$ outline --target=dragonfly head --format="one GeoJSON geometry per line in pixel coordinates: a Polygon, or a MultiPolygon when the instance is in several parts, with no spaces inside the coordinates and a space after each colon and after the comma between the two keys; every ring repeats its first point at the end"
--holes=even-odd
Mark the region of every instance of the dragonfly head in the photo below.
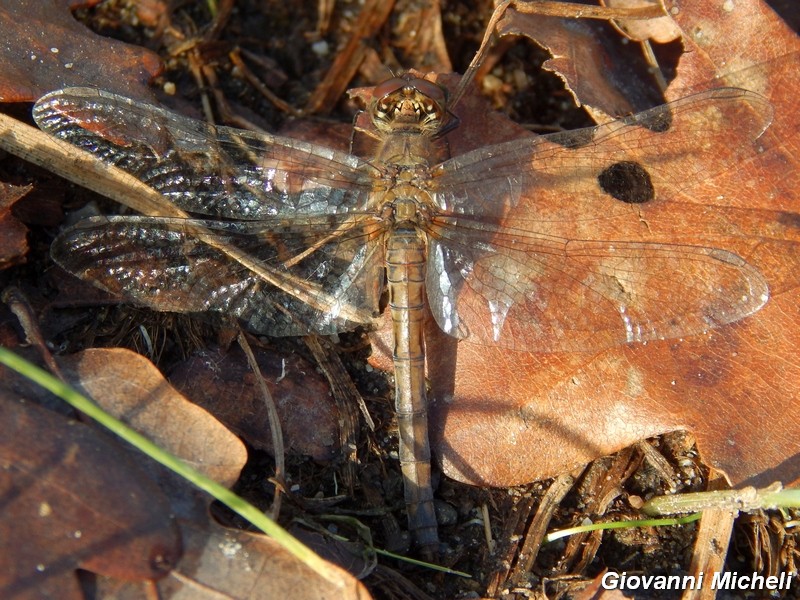
{"type": "Polygon", "coordinates": [[[385,133],[401,131],[416,131],[427,134],[437,134],[442,127],[447,114],[446,107],[447,95],[445,89],[433,82],[407,74],[401,77],[392,78],[375,87],[374,92],[374,99],[370,107],[372,120],[378,130],[385,133]]]}

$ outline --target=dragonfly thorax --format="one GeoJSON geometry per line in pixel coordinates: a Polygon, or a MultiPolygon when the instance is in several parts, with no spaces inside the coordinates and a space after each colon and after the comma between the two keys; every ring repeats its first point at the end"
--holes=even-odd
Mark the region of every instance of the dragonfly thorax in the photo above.
{"type": "Polygon", "coordinates": [[[418,203],[414,200],[410,198],[400,198],[395,200],[392,206],[394,220],[399,223],[406,222],[416,222],[418,217],[418,203]]]}
{"type": "Polygon", "coordinates": [[[402,186],[386,194],[381,211],[382,218],[392,224],[390,228],[405,227],[410,227],[414,228],[431,219],[432,211],[431,200],[427,193],[412,186],[402,186]]]}

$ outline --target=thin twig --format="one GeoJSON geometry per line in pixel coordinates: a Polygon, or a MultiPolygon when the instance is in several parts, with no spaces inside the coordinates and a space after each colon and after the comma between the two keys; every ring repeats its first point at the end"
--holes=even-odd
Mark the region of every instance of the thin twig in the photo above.
{"type": "Polygon", "coordinates": [[[275,463],[275,480],[280,484],[275,486],[275,490],[273,502],[271,509],[271,518],[277,521],[280,510],[282,493],[285,487],[283,483],[285,471],[285,451],[282,430],[276,405],[267,386],[249,343],[244,333],[240,330],[237,336],[237,341],[245,354],[249,365],[254,374],[268,413],[275,463]]]}

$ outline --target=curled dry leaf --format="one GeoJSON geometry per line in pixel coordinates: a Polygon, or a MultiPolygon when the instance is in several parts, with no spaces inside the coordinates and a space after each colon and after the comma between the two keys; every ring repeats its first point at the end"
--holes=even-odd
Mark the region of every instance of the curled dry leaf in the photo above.
{"type": "Polygon", "coordinates": [[[107,89],[133,97],[145,99],[152,98],[152,94],[147,88],[147,82],[161,70],[160,60],[156,54],[144,48],[130,45],[95,34],[76,21],[70,13],[65,3],[40,0],[5,0],[0,7],[0,38],[9,42],[0,45],[0,102],[31,102],[50,91],[72,85],[96,85],[100,82],[107,89]]]}
{"type": "Polygon", "coordinates": [[[33,404],[21,402],[4,388],[0,393],[0,464],[0,493],[4,499],[0,530],[0,595],[4,598],[31,598],[38,597],[81,598],[75,573],[76,568],[130,580],[152,579],[164,576],[177,562],[181,552],[180,536],[170,514],[169,503],[156,486],[115,442],[102,433],[33,404]]]}
{"type": "Polygon", "coordinates": [[[631,52],[630,44],[621,44],[618,35],[608,35],[609,26],[598,21],[572,20],[520,13],[510,8],[498,26],[499,35],[520,35],[528,37],[551,53],[552,57],[544,61],[542,68],[553,72],[561,78],[579,105],[592,108],[594,115],[604,114],[606,120],[623,116],[662,104],[663,100],[648,73],[648,66],[641,57],[631,52]]]}
{"type": "MultiPolygon", "coordinates": [[[[616,28],[625,34],[631,41],[651,41],[662,44],[671,42],[681,37],[681,30],[669,16],[656,19],[640,20],[623,20],[614,23],[616,28]]],[[[661,0],[600,0],[603,5],[616,8],[636,8],[640,7],[658,5],[661,0]]]]}

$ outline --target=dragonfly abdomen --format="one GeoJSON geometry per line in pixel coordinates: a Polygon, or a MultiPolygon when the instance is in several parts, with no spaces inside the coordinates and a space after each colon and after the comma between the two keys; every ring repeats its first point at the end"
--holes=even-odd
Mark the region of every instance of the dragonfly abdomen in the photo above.
{"type": "Polygon", "coordinates": [[[395,401],[399,431],[399,455],[404,482],[409,528],[418,547],[423,550],[434,550],[438,543],[437,524],[433,504],[433,493],[431,485],[431,454],[428,434],[423,323],[425,315],[424,296],[426,245],[421,233],[413,227],[406,228],[401,225],[390,232],[386,244],[386,264],[389,293],[389,308],[393,323],[394,337],[395,401]]]}

